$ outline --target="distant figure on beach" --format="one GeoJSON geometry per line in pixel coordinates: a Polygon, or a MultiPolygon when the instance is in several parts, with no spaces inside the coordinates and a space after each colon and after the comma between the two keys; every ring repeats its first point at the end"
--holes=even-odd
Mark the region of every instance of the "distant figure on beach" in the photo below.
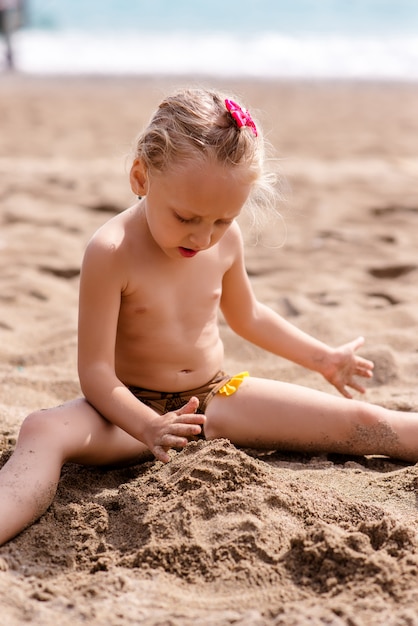
{"type": "Polygon", "coordinates": [[[24,19],[24,0],[0,0],[0,33],[4,40],[5,48],[5,55],[6,67],[12,71],[15,67],[15,62],[12,41],[12,36],[14,31],[23,25],[24,19]]]}
{"type": "Polygon", "coordinates": [[[275,181],[266,169],[265,147],[261,127],[231,95],[205,89],[184,89],[164,99],[136,142],[130,173],[130,188],[138,199],[128,208],[105,223],[89,241],[82,264],[79,299],[78,366],[83,397],[54,408],[36,411],[24,419],[14,452],[0,472],[0,545],[16,535],[45,512],[54,497],[64,462],[92,465],[134,464],[153,457],[167,464],[170,448],[181,449],[197,436],[209,440],[225,438],[242,447],[365,455],[378,454],[418,462],[418,413],[391,410],[352,398],[349,389],[365,392],[357,377],[372,378],[373,363],[355,353],[364,344],[361,336],[335,349],[299,329],[256,298],[246,271],[243,241],[237,219],[242,212],[250,212],[256,224],[259,213],[277,205],[275,181]],[[218,324],[219,311],[235,333],[267,351],[319,373],[343,395],[331,394],[281,381],[256,377],[245,371],[236,374],[224,371],[224,348],[218,324]]]}

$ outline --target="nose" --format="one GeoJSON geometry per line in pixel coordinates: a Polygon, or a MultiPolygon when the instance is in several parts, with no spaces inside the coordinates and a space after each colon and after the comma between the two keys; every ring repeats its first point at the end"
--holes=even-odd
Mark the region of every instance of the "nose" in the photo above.
{"type": "Polygon", "coordinates": [[[208,225],[198,225],[189,236],[189,240],[194,248],[203,249],[209,247],[212,240],[212,226],[208,225]]]}

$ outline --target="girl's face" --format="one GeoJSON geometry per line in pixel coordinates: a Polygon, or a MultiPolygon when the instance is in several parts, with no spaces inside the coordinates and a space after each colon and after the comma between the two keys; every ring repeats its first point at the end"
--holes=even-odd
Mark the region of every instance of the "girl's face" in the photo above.
{"type": "Polygon", "coordinates": [[[180,168],[171,168],[163,172],[153,172],[147,175],[146,184],[145,213],[151,236],[164,253],[171,258],[191,258],[216,244],[239,214],[251,190],[252,184],[251,175],[246,167],[230,167],[207,161],[203,163],[199,162],[180,168]]]}

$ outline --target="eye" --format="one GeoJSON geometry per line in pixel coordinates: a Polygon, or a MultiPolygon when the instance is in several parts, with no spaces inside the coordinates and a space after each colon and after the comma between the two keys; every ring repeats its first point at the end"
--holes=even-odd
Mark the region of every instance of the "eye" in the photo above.
{"type": "Polygon", "coordinates": [[[192,220],[191,219],[187,219],[180,216],[179,214],[175,213],[174,212],[175,217],[180,223],[184,223],[184,224],[192,222],[192,220]]]}
{"type": "Polygon", "coordinates": [[[232,224],[233,220],[218,220],[216,223],[216,225],[222,227],[226,227],[232,224]]]}

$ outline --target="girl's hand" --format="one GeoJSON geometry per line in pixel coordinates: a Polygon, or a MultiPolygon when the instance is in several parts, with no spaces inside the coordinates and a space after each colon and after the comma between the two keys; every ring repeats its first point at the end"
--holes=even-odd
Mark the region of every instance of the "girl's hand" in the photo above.
{"type": "Polygon", "coordinates": [[[354,377],[359,376],[370,379],[373,375],[373,371],[374,363],[359,356],[355,355],[355,351],[364,344],[364,337],[358,337],[358,338],[335,349],[329,361],[322,372],[323,376],[344,396],[351,399],[352,397],[346,387],[350,387],[361,393],[365,393],[365,388],[356,381],[354,377]]]}
{"type": "Polygon", "coordinates": [[[184,406],[179,409],[157,417],[152,422],[149,427],[149,437],[144,442],[158,460],[167,463],[170,459],[168,452],[169,448],[184,448],[188,443],[190,438],[201,433],[203,425],[206,419],[204,415],[195,413],[199,405],[199,401],[196,397],[192,397],[184,406]]]}

